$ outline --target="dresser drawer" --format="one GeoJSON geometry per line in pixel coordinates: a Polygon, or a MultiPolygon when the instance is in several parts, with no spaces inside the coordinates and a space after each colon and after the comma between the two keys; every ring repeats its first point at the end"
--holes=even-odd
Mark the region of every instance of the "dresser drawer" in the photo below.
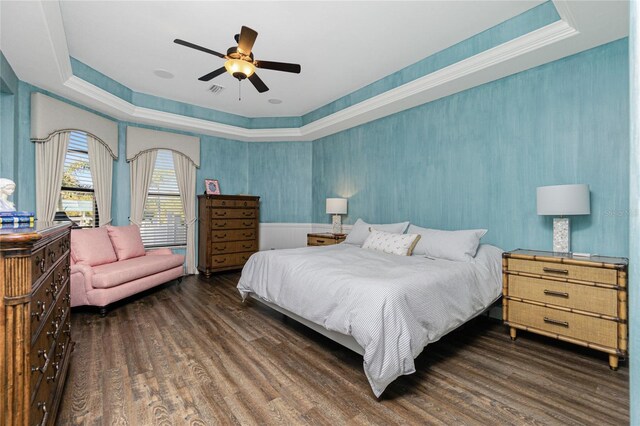
{"type": "Polygon", "coordinates": [[[258,212],[254,209],[243,209],[239,208],[235,209],[228,209],[223,208],[219,209],[213,209],[211,213],[211,219],[235,219],[252,218],[256,218],[258,212]]]}
{"type": "Polygon", "coordinates": [[[215,230],[211,232],[211,241],[214,242],[237,241],[250,240],[254,240],[256,237],[256,230],[215,230]]]}
{"type": "Polygon", "coordinates": [[[252,229],[256,227],[257,223],[256,219],[219,219],[211,221],[212,229],[252,229]]]}
{"type": "Polygon", "coordinates": [[[32,297],[32,300],[30,304],[30,328],[32,337],[37,333],[42,323],[45,319],[55,300],[53,286],[52,287],[53,275],[52,273],[44,279],[36,290],[32,297]]]}
{"type": "Polygon", "coordinates": [[[253,252],[257,251],[257,242],[254,240],[248,240],[246,241],[223,242],[215,243],[211,243],[211,252],[213,255],[230,253],[245,252],[249,251],[253,252]]]}
{"type": "Polygon", "coordinates": [[[216,207],[257,207],[258,203],[256,200],[228,200],[214,199],[209,201],[209,205],[216,207]]]}
{"type": "Polygon", "coordinates": [[[212,265],[213,269],[234,266],[239,266],[244,265],[249,258],[254,252],[248,252],[246,253],[238,253],[219,255],[215,255],[211,256],[212,265]]]}
{"type": "Polygon", "coordinates": [[[48,263],[47,262],[47,248],[43,247],[37,251],[31,256],[32,270],[32,282],[36,282],[47,270],[48,263]]]}
{"type": "Polygon", "coordinates": [[[535,305],[509,300],[508,305],[508,322],[536,328],[545,331],[573,338],[611,348],[616,348],[618,344],[617,337],[617,322],[535,305]]]}
{"type": "Polygon", "coordinates": [[[310,246],[315,246],[334,245],[340,242],[336,239],[332,237],[326,237],[308,236],[307,239],[307,245],[310,246]]]}
{"type": "Polygon", "coordinates": [[[559,277],[592,282],[596,282],[615,285],[617,282],[617,271],[614,269],[610,269],[586,266],[570,265],[559,263],[538,261],[534,260],[514,259],[513,258],[508,260],[508,267],[509,271],[523,272],[532,274],[559,277]]]}
{"type": "MultiPolygon", "coordinates": [[[[43,379],[31,403],[30,412],[30,425],[48,425],[51,421],[50,417],[51,415],[54,390],[55,387],[53,382],[47,382],[43,379]]],[[[44,374],[51,375],[50,371],[51,367],[50,365],[44,374]]]]}
{"type": "Polygon", "coordinates": [[[65,236],[53,242],[47,246],[47,264],[51,267],[66,253],[70,246],[70,242],[69,237],[65,236]]]}
{"type": "Polygon", "coordinates": [[[613,289],[602,288],[565,282],[510,275],[508,279],[508,295],[520,298],[601,314],[618,317],[618,308],[617,291],[613,289]]]}

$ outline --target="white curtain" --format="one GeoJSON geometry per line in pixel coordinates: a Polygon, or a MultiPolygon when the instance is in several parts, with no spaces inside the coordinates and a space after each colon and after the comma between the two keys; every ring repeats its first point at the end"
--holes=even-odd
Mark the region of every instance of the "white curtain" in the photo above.
{"type": "Polygon", "coordinates": [[[99,213],[99,224],[101,227],[111,224],[112,183],[113,165],[113,158],[107,148],[98,140],[90,135],[87,135],[88,152],[90,167],[96,200],[99,213]]]}
{"type": "Polygon", "coordinates": [[[61,132],[55,134],[48,140],[44,142],[38,142],[35,147],[36,153],[36,216],[39,221],[53,221],[58,204],[61,190],[65,159],[70,136],[70,132],[61,132]]]}
{"type": "Polygon", "coordinates": [[[196,189],[196,166],[189,158],[179,153],[173,152],[173,159],[175,171],[181,199],[185,214],[185,220],[187,231],[186,270],[186,274],[198,274],[196,266],[195,238],[196,232],[196,197],[195,193],[196,189]]]}
{"type": "Polygon", "coordinates": [[[130,211],[130,222],[140,226],[143,216],[145,203],[151,181],[157,154],[157,150],[152,150],[140,154],[130,162],[130,186],[131,194],[130,198],[131,202],[130,211]]]}

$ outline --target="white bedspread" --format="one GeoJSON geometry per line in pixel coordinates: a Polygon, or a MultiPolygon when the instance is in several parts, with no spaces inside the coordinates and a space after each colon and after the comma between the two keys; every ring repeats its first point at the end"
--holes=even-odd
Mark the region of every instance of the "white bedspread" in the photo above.
{"type": "Polygon", "coordinates": [[[265,251],[254,254],[244,267],[238,288],[244,300],[251,293],[331,330],[352,336],[364,350],[364,370],[375,396],[380,396],[386,387],[399,376],[415,372],[414,360],[428,343],[434,342],[450,331],[480,313],[499,297],[501,290],[501,251],[494,246],[481,245],[474,262],[457,262],[414,256],[406,257],[372,251],[345,244],[340,245],[265,251]]]}

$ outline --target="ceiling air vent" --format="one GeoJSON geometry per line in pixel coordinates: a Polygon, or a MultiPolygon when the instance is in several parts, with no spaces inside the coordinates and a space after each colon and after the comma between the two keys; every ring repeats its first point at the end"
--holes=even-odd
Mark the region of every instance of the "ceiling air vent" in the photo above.
{"type": "Polygon", "coordinates": [[[213,84],[208,90],[214,94],[218,94],[225,90],[225,87],[215,84],[213,84]]]}

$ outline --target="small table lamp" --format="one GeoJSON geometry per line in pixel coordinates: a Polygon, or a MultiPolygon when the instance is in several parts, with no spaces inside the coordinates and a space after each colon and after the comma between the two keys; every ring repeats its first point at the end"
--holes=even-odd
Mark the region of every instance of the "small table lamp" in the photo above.
{"type": "Polygon", "coordinates": [[[589,186],[586,184],[573,184],[569,185],[558,185],[537,187],[537,214],[559,216],[553,219],[553,252],[570,253],[570,227],[569,218],[562,217],[566,215],[586,215],[590,214],[590,199],[589,186]]]}
{"type": "Polygon", "coordinates": [[[347,199],[343,198],[326,198],[326,214],[333,214],[332,227],[332,231],[334,234],[338,234],[342,233],[341,214],[347,214],[347,199]]]}

